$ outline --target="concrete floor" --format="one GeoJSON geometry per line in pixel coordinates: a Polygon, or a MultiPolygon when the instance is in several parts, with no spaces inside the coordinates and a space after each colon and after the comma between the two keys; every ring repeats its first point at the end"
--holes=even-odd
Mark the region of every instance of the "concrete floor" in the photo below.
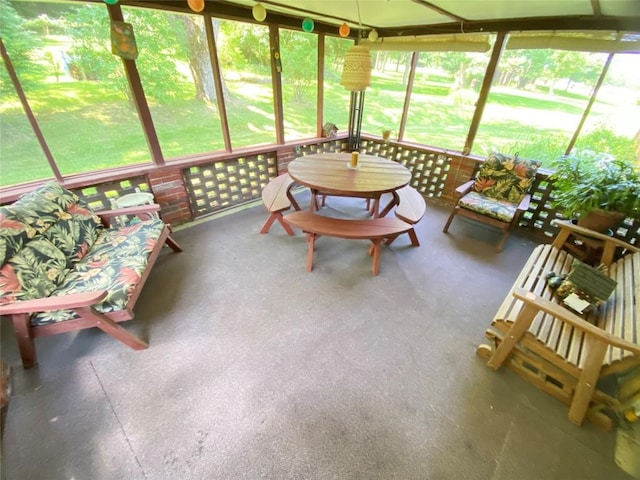
{"type": "MultiPolygon", "coordinates": [[[[326,238],[318,240],[313,273],[306,273],[306,246],[303,235],[287,236],[278,224],[266,235],[257,234],[267,215],[261,204],[177,231],[173,237],[185,248],[182,254],[162,253],[136,307],[136,318],[124,325],[150,342],[149,350],[134,351],[95,329],[37,339],[40,366],[23,371],[10,327],[2,321],[2,356],[14,366],[14,391],[6,422],[2,459],[3,479],[36,479],[467,479],[472,480],[631,479],[614,461],[616,436],[587,423],[580,429],[567,421],[567,408],[507,370],[493,373],[474,353],[492,316],[535,244],[514,234],[500,255],[494,251],[499,233],[458,217],[447,235],[440,233],[449,211],[429,202],[426,216],[415,228],[423,246],[413,249],[405,235],[382,252],[379,277],[373,277],[365,242],[326,238]]],[[[362,200],[329,198],[326,213],[364,213],[362,200]]]]}

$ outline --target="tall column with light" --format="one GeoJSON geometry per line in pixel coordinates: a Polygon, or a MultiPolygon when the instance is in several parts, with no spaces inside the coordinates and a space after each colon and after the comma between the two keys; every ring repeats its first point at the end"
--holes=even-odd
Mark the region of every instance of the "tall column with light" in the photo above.
{"type": "Polygon", "coordinates": [[[368,48],[359,45],[355,45],[348,50],[345,55],[341,80],[341,85],[351,92],[350,104],[349,125],[348,148],[351,151],[357,151],[360,147],[361,128],[362,124],[364,101],[366,87],[370,86],[371,68],[371,56],[368,48]]]}

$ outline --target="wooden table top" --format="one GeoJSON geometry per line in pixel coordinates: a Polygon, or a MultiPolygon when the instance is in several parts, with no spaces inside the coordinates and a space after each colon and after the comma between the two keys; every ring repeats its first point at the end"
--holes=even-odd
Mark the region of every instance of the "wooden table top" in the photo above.
{"type": "Polygon", "coordinates": [[[325,153],[323,154],[313,154],[296,158],[288,165],[288,172],[293,179],[300,184],[323,193],[344,196],[378,197],[384,193],[391,192],[408,184],[411,179],[411,173],[407,168],[396,162],[382,157],[359,154],[358,169],[347,168],[351,158],[351,153],[325,153]]]}

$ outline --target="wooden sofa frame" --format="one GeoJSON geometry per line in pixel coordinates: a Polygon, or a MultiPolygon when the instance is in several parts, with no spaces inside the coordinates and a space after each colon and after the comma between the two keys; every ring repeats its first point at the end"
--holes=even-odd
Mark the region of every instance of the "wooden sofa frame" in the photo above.
{"type": "MultiPolygon", "coordinates": [[[[37,365],[37,358],[34,339],[43,336],[96,327],[132,348],[138,350],[147,348],[148,344],[118,324],[120,322],[130,320],[134,317],[133,309],[155,262],[165,244],[175,252],[182,252],[181,247],[170,237],[171,229],[166,223],[148,259],[147,268],[134,288],[124,309],[103,314],[91,307],[106,297],[108,292],[104,290],[87,293],[72,294],[29,300],[23,300],[0,305],[0,315],[8,317],[13,324],[24,369],[37,365]],[[31,324],[30,316],[35,313],[60,309],[71,309],[80,317],[71,320],[35,326],[31,324]]],[[[158,204],[147,205],[110,210],[96,213],[105,227],[109,227],[114,220],[124,216],[137,216],[142,219],[149,218],[161,208],[158,204]]]]}
{"type": "Polygon", "coordinates": [[[551,245],[540,245],[535,248],[500,307],[486,333],[491,345],[480,345],[476,351],[479,356],[486,359],[489,367],[495,371],[505,365],[536,386],[569,406],[568,418],[574,424],[581,425],[585,417],[607,430],[613,429],[620,401],[603,388],[599,380],[610,375],[626,372],[640,364],[640,249],[617,239],[563,221],[556,224],[561,228],[551,245]],[[562,247],[577,235],[589,237],[602,242],[601,262],[609,267],[609,276],[617,281],[616,289],[606,302],[588,314],[578,315],[561,304],[546,281],[546,275],[552,271],[558,274],[569,273],[576,258],[562,247]],[[629,253],[614,262],[614,255],[622,251],[629,253]]]}

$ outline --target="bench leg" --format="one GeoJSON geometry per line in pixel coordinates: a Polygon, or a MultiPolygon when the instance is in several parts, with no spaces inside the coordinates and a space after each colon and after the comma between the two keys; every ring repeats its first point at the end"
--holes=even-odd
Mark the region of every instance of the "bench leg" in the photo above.
{"type": "Polygon", "coordinates": [[[135,350],[140,350],[148,348],[148,344],[104,315],[90,307],[82,307],[74,309],[82,318],[93,322],[96,327],[135,350]]]}
{"type": "Polygon", "coordinates": [[[377,238],[379,239],[372,240],[373,244],[373,253],[372,268],[372,272],[374,276],[377,276],[379,271],[379,267],[380,249],[381,239],[377,238]]]}
{"type": "Polygon", "coordinates": [[[313,266],[313,256],[314,252],[316,235],[314,234],[308,234],[307,238],[308,244],[307,267],[307,271],[311,273],[313,266]]]}
{"type": "Polygon", "coordinates": [[[166,238],[165,242],[174,252],[178,253],[183,251],[179,244],[169,236],[169,237],[166,238]]]}
{"type": "Polygon", "coordinates": [[[537,307],[528,304],[523,307],[516,320],[507,333],[487,363],[490,368],[494,370],[498,370],[510,354],[512,350],[528,329],[539,310],[537,307]]]}
{"type": "Polygon", "coordinates": [[[31,367],[37,364],[37,358],[34,340],[31,333],[30,315],[24,314],[17,314],[10,316],[15,332],[23,367],[26,369],[31,367]]]}
{"type": "Polygon", "coordinates": [[[281,212],[272,212],[267,219],[260,231],[261,234],[265,234],[268,233],[273,223],[277,220],[282,226],[287,233],[292,236],[296,234],[294,232],[289,224],[285,222],[281,212]]]}
{"type": "Polygon", "coordinates": [[[410,228],[412,229],[408,231],[408,234],[411,240],[411,244],[416,247],[420,246],[420,244],[416,234],[414,228],[410,228]]]}
{"type": "Polygon", "coordinates": [[[607,344],[601,341],[592,340],[589,344],[589,353],[576,387],[569,411],[568,417],[571,422],[579,426],[581,425],[585,417],[595,389],[607,348],[607,344]]]}

